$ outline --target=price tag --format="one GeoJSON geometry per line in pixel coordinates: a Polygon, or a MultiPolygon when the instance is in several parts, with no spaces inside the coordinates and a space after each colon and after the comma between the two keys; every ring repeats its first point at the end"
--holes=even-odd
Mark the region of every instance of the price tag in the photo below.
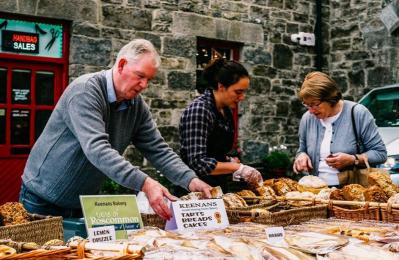
{"type": "Polygon", "coordinates": [[[283,227],[272,227],[268,228],[265,228],[266,236],[267,240],[272,244],[278,244],[282,242],[284,240],[285,234],[283,227]]]}
{"type": "Polygon", "coordinates": [[[103,227],[89,228],[88,229],[89,233],[88,236],[90,241],[94,243],[99,242],[106,242],[115,241],[116,239],[115,230],[114,226],[101,226],[103,227]]]}

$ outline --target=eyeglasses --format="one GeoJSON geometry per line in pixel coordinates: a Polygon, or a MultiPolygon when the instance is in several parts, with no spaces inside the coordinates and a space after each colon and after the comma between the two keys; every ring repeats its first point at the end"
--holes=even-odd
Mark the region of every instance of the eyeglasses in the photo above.
{"type": "Polygon", "coordinates": [[[320,101],[318,104],[308,105],[303,102],[302,103],[303,106],[307,109],[319,109],[319,107],[323,101],[320,101]]]}

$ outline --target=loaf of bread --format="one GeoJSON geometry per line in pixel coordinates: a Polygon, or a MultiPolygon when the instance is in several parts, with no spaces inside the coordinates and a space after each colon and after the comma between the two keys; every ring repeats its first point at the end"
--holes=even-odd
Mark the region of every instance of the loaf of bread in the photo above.
{"type": "Polygon", "coordinates": [[[382,188],[386,194],[390,197],[394,195],[399,192],[399,188],[393,183],[389,175],[389,174],[382,173],[378,172],[373,172],[368,175],[368,180],[369,186],[376,185],[382,188]]]}
{"type": "Polygon", "coordinates": [[[8,202],[0,206],[0,215],[3,219],[3,223],[5,226],[10,225],[14,225],[18,224],[27,223],[29,222],[29,218],[28,213],[20,202],[8,202]]]}
{"type": "Polygon", "coordinates": [[[290,187],[286,182],[282,180],[279,180],[275,182],[273,186],[273,189],[277,195],[281,196],[286,194],[286,193],[291,191],[290,187]]]}
{"type": "Polygon", "coordinates": [[[343,190],[343,195],[345,199],[345,200],[352,201],[365,201],[365,195],[364,197],[365,188],[362,186],[358,184],[351,184],[343,187],[342,192],[343,190]]]}
{"type": "Polygon", "coordinates": [[[340,189],[334,189],[336,190],[332,190],[330,194],[330,197],[328,197],[332,200],[345,200],[344,196],[343,195],[343,191],[340,189]]]}
{"type": "Polygon", "coordinates": [[[320,190],[320,191],[316,196],[317,199],[328,200],[330,199],[330,196],[333,191],[337,189],[338,188],[332,187],[334,188],[324,188],[320,190]]]}
{"type": "Polygon", "coordinates": [[[273,200],[277,197],[276,196],[275,192],[272,187],[268,186],[261,186],[257,188],[256,191],[259,195],[265,199],[273,200]]]}
{"type": "Polygon", "coordinates": [[[367,188],[364,193],[365,199],[367,201],[379,202],[383,203],[387,202],[388,198],[389,198],[382,188],[376,185],[374,185],[372,186],[367,188]]]}
{"type": "Polygon", "coordinates": [[[236,194],[242,197],[252,197],[250,198],[256,197],[256,194],[250,190],[241,190],[243,191],[236,192],[236,194]]]}
{"type": "Polygon", "coordinates": [[[244,199],[242,199],[239,195],[232,193],[228,193],[223,195],[223,200],[226,208],[238,208],[247,207],[247,204],[244,199]]]}

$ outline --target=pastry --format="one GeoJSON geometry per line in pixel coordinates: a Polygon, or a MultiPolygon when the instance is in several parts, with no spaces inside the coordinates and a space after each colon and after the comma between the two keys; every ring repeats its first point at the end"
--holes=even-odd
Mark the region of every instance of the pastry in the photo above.
{"type": "Polygon", "coordinates": [[[343,193],[341,189],[336,189],[332,191],[331,190],[330,197],[328,197],[332,200],[345,200],[344,195],[343,197],[343,193]]]}
{"type": "Polygon", "coordinates": [[[390,197],[394,195],[398,192],[399,192],[399,188],[393,183],[389,175],[390,174],[386,174],[378,172],[373,172],[368,175],[368,180],[369,186],[376,185],[377,185],[383,189],[386,194],[390,197]]]}
{"type": "Polygon", "coordinates": [[[311,175],[309,175],[302,177],[298,182],[298,190],[301,191],[308,191],[318,194],[322,188],[327,188],[327,183],[319,177],[311,175]]]}
{"type": "Polygon", "coordinates": [[[222,196],[226,208],[239,208],[246,207],[248,206],[246,202],[238,195],[233,193],[226,193],[228,194],[224,194],[223,197],[222,196]]]}
{"type": "Polygon", "coordinates": [[[393,204],[399,204],[399,193],[398,193],[394,195],[389,198],[387,202],[393,204]]]}
{"type": "Polygon", "coordinates": [[[343,195],[345,199],[345,200],[352,201],[365,201],[365,195],[364,197],[365,188],[362,186],[358,184],[351,184],[343,187],[342,192],[343,190],[343,195]]]}
{"type": "Polygon", "coordinates": [[[331,199],[330,198],[331,193],[335,190],[338,189],[334,187],[332,188],[325,188],[321,189],[319,193],[316,195],[316,199],[327,200],[331,199]]]}
{"type": "Polygon", "coordinates": [[[16,254],[16,250],[14,248],[4,245],[0,245],[0,258],[6,257],[16,254]]]}
{"type": "Polygon", "coordinates": [[[384,203],[387,202],[388,198],[388,196],[381,187],[377,186],[378,185],[373,185],[365,190],[364,194],[366,202],[367,201],[380,202],[384,203]]]}
{"type": "Polygon", "coordinates": [[[242,197],[248,197],[252,198],[256,197],[256,194],[250,190],[241,190],[243,191],[236,192],[236,194],[242,197]]]}
{"type": "Polygon", "coordinates": [[[281,196],[286,194],[286,193],[291,191],[290,187],[286,182],[282,180],[279,180],[274,183],[273,188],[277,195],[281,196]]]}
{"type": "Polygon", "coordinates": [[[0,206],[0,215],[1,215],[3,219],[3,223],[5,226],[9,225],[13,225],[25,223],[28,223],[30,219],[29,218],[28,213],[20,202],[8,202],[0,206]]]}
{"type": "Polygon", "coordinates": [[[268,186],[261,186],[256,189],[257,193],[262,197],[266,199],[270,199],[272,200],[276,198],[276,195],[272,187],[268,186]]]}

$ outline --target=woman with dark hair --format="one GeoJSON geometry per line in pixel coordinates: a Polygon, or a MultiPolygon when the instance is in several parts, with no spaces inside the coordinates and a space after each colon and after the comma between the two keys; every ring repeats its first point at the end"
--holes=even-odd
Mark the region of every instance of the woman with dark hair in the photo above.
{"type": "Polygon", "coordinates": [[[235,108],[244,98],[250,82],[248,71],[238,62],[218,58],[210,62],[204,69],[203,76],[208,83],[208,87],[202,95],[197,98],[186,108],[181,117],[179,129],[180,131],[181,157],[186,164],[197,173],[200,178],[212,186],[221,186],[224,192],[228,192],[227,182],[232,173],[233,180],[237,180],[242,179],[247,182],[252,184],[256,184],[262,181],[262,176],[257,170],[251,167],[241,164],[238,159],[234,159],[227,156],[228,152],[233,148],[234,136],[234,126],[233,117],[231,109],[235,108]]]}
{"type": "Polygon", "coordinates": [[[335,81],[326,74],[319,72],[311,72],[305,78],[298,95],[303,104],[308,110],[302,117],[299,129],[299,147],[293,167],[294,173],[307,172],[320,177],[330,186],[336,186],[340,185],[338,177],[339,172],[354,165],[364,166],[365,155],[371,164],[377,164],[385,162],[387,158],[387,154],[385,146],[378,132],[372,115],[363,105],[342,99],[342,94],[335,81]],[[356,137],[353,129],[353,123],[355,124],[357,135],[361,145],[360,151],[357,150],[356,137]],[[352,109],[353,115],[354,122],[352,122],[352,109]]]}

